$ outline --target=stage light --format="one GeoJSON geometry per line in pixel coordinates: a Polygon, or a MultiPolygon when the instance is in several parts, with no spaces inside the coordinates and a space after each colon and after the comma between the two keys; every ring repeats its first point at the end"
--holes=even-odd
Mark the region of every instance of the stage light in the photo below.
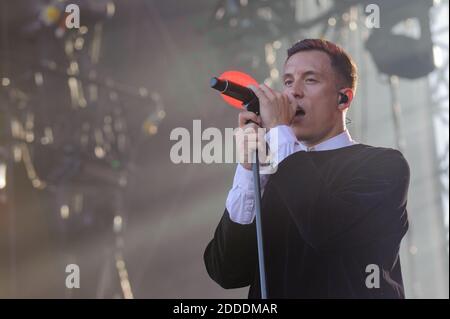
{"type": "Polygon", "coordinates": [[[2,84],[2,86],[6,87],[10,85],[10,79],[6,77],[4,77],[1,82],[2,84]]]}
{"type": "Polygon", "coordinates": [[[6,186],[6,169],[7,167],[5,163],[1,162],[0,163],[0,189],[4,189],[6,186]]]}
{"type": "Polygon", "coordinates": [[[69,208],[69,206],[67,205],[62,205],[60,208],[60,215],[62,219],[66,219],[68,218],[70,213],[69,208]]]}
{"type": "Polygon", "coordinates": [[[441,68],[444,64],[444,53],[441,47],[437,46],[433,46],[433,54],[435,66],[438,68],[441,68]]]}
{"type": "Polygon", "coordinates": [[[113,229],[115,233],[119,233],[122,229],[122,225],[123,221],[121,216],[118,215],[114,217],[113,222],[113,229]]]}
{"type": "MultiPolygon", "coordinates": [[[[226,80],[239,84],[239,85],[247,87],[249,85],[257,85],[258,83],[257,81],[250,76],[242,72],[230,70],[225,72],[218,77],[221,79],[226,80]]],[[[225,102],[239,109],[242,109],[242,102],[238,100],[228,96],[221,94],[221,95],[225,102]]]]}
{"type": "Polygon", "coordinates": [[[410,1],[400,0],[395,2],[381,1],[376,2],[380,8],[381,27],[373,29],[366,43],[366,47],[371,54],[376,65],[379,71],[388,75],[396,75],[403,78],[414,79],[422,77],[427,75],[435,69],[435,65],[433,57],[433,46],[431,35],[429,15],[429,11],[432,5],[432,1],[410,1]]]}

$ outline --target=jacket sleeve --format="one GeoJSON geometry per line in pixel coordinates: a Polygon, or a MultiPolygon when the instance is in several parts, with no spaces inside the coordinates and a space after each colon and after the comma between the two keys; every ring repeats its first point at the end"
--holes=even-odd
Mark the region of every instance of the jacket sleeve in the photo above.
{"type": "Polygon", "coordinates": [[[408,227],[406,209],[409,180],[409,166],[400,152],[391,149],[387,149],[357,165],[349,176],[345,176],[344,181],[336,184],[333,180],[339,172],[325,173],[317,168],[314,162],[307,152],[298,152],[281,164],[268,187],[275,187],[276,192],[286,207],[300,234],[308,244],[319,252],[343,249],[366,245],[388,237],[396,237],[399,242],[406,232],[408,227]]]}
{"type": "Polygon", "coordinates": [[[228,211],[226,209],[217,227],[213,238],[206,247],[204,254],[204,260],[207,271],[210,277],[221,286],[227,289],[244,287],[250,285],[254,279],[257,263],[257,251],[255,222],[246,225],[235,223],[230,219],[228,211]]]}

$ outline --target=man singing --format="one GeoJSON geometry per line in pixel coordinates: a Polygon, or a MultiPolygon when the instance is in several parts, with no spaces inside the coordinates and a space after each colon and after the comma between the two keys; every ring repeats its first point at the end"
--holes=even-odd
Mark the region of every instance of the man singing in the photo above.
{"type": "Polygon", "coordinates": [[[255,221],[255,196],[250,160],[255,148],[248,142],[262,137],[256,133],[257,123],[268,131],[263,138],[273,152],[277,153],[280,165],[273,175],[261,175],[262,198],[261,214],[268,298],[405,298],[399,256],[400,243],[408,228],[406,207],[409,181],[409,166],[400,151],[361,144],[354,141],[345,127],[346,113],[354,97],[357,79],[356,66],[350,57],[343,49],[328,41],[316,39],[305,39],[293,45],[288,51],[288,56],[284,66],[284,92],[278,92],[264,85],[252,87],[260,102],[260,117],[250,112],[239,113],[239,126],[245,130],[246,138],[237,141],[239,149],[245,150],[244,160],[238,165],[232,186],[226,201],[226,209],[204,254],[206,268],[211,278],[224,288],[236,288],[250,285],[249,298],[261,298],[255,221]],[[270,143],[276,133],[278,143],[270,143]]]}

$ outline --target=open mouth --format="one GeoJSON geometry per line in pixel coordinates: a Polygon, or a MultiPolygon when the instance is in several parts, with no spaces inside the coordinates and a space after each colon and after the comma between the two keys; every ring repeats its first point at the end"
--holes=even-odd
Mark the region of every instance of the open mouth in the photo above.
{"type": "Polygon", "coordinates": [[[306,114],[304,109],[301,107],[297,107],[297,109],[295,115],[296,116],[305,116],[305,114],[306,114]]]}

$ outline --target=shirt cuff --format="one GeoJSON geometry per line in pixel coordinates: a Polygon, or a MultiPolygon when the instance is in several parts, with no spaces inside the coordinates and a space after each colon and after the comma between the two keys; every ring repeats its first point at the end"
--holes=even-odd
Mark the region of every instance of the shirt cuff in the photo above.
{"type": "MultiPolygon", "coordinates": [[[[255,214],[255,197],[253,171],[248,170],[239,164],[238,164],[235,175],[232,188],[229,192],[226,202],[226,206],[231,220],[240,224],[250,224],[254,220],[255,214]]],[[[263,193],[269,176],[261,175],[260,176],[261,196],[263,193]]]]}

